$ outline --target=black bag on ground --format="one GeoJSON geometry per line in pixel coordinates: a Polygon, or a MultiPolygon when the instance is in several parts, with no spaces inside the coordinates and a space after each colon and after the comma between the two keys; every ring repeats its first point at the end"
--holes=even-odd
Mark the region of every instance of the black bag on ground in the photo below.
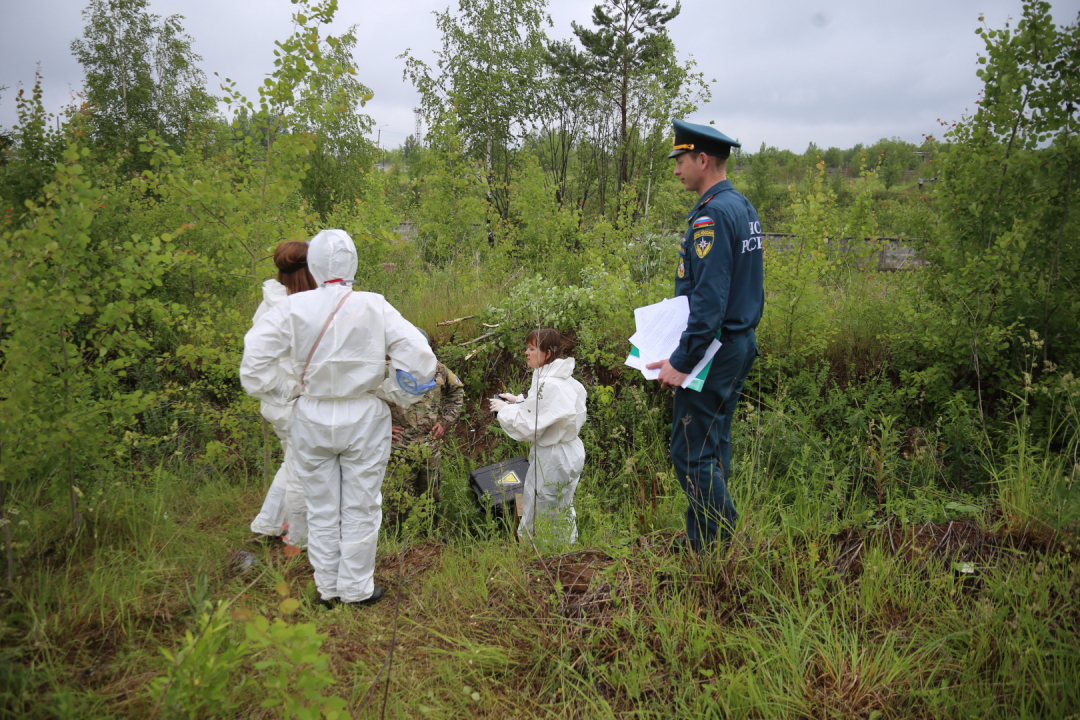
{"type": "Polygon", "coordinates": [[[519,456],[474,470],[469,474],[469,483],[481,504],[489,503],[494,510],[514,513],[515,494],[523,492],[525,478],[529,468],[529,463],[525,457],[519,456]]]}

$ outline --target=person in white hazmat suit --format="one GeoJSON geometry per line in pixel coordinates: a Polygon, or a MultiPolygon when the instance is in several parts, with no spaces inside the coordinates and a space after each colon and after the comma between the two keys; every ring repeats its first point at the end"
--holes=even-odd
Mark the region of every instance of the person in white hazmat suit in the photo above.
{"type": "Polygon", "coordinates": [[[283,403],[297,397],[290,428],[290,441],[307,505],[308,551],[321,604],[366,604],[382,598],[383,590],[373,582],[378,532],[381,522],[381,488],[391,448],[390,408],[373,394],[381,383],[385,396],[399,406],[410,406],[433,387],[437,360],[421,333],[379,294],[351,291],[358,260],[352,238],[342,230],[323,230],[310,241],[307,265],[318,286],[314,291],[292,295],[275,307],[247,333],[240,373],[243,388],[254,397],[283,403]],[[280,358],[289,358],[300,380],[295,384],[281,368],[280,358]],[[386,356],[390,356],[391,374],[386,378],[386,356]]]}
{"type": "MultiPolygon", "coordinates": [[[[303,547],[307,537],[306,505],[293,462],[293,453],[288,441],[288,430],[293,403],[278,404],[265,400],[260,405],[261,416],[270,423],[282,444],[284,456],[259,513],[250,525],[253,533],[271,538],[281,537],[288,527],[287,544],[303,547]]],[[[307,243],[289,241],[279,244],[275,249],[273,259],[278,271],[277,279],[267,279],[263,285],[263,298],[253,318],[253,325],[289,295],[314,289],[316,285],[307,268],[307,243]]],[[[281,363],[284,370],[295,383],[296,377],[288,358],[282,358],[281,363]]]]}
{"type": "Polygon", "coordinates": [[[519,536],[536,532],[538,522],[542,533],[549,526],[555,536],[572,543],[577,539],[576,515],[572,502],[584,467],[585,455],[583,444],[578,435],[586,419],[586,392],[582,384],[572,377],[576,361],[572,358],[560,358],[562,343],[559,333],[552,328],[531,331],[525,340],[528,366],[533,369],[531,386],[526,396],[504,394],[490,400],[490,407],[496,413],[501,427],[512,439],[531,443],[528,472],[524,482],[523,512],[518,529],[519,536]]]}

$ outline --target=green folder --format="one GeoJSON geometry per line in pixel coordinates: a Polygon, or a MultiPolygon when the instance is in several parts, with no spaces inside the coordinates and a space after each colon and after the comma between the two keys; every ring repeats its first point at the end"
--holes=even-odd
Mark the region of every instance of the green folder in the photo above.
{"type": "Polygon", "coordinates": [[[711,367],[712,362],[715,357],[710,359],[701,370],[701,371],[690,383],[687,387],[687,389],[691,389],[700,392],[704,385],[705,380],[711,367]]]}
{"type": "MultiPolygon", "coordinates": [[[[696,391],[701,391],[714,358],[711,358],[705,365],[700,372],[685,388],[696,391]]],[[[630,355],[636,357],[640,357],[640,353],[636,346],[632,345],[630,355]]]]}

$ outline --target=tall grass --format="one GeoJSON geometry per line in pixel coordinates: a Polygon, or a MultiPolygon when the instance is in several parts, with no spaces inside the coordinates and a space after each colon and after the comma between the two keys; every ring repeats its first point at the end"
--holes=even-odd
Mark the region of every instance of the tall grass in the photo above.
{"type": "MultiPolygon", "coordinates": [[[[895,307],[917,301],[917,285],[907,276],[893,275],[837,288],[829,363],[776,367],[762,357],[735,422],[731,492],[740,514],[735,541],[711,553],[683,558],[669,550],[687,507],[667,457],[671,396],[599,364],[580,363],[589,392],[585,469],[576,497],[580,540],[577,546],[519,544],[509,523],[478,504],[465,480],[472,469],[525,451],[505,438],[473,389],[463,418],[443,447],[442,498],[437,519],[409,538],[384,528],[377,577],[392,600],[361,611],[318,609],[307,560],[250,542],[247,523],[258,509],[258,439],[239,411],[215,421],[218,405],[190,406],[218,449],[196,450],[183,436],[129,457],[116,473],[86,484],[84,531],[74,542],[64,535],[65,503],[47,481],[12,506],[18,558],[17,582],[0,597],[0,713],[5,717],[167,717],[170,712],[150,685],[173,667],[159,652],[200,640],[200,615],[210,602],[228,603],[224,633],[240,648],[250,614],[316,624],[336,682],[332,690],[356,711],[395,641],[395,599],[402,597],[386,713],[398,717],[1064,717],[1080,712],[1080,610],[1072,522],[1075,467],[1060,449],[1070,443],[1035,443],[1021,420],[993,453],[966,449],[993,482],[987,487],[958,486],[950,480],[953,447],[972,437],[960,415],[903,427],[913,397],[889,373],[890,334],[906,331],[895,307]],[[301,606],[292,616],[280,610],[282,583],[301,606]]],[[[357,288],[378,291],[443,343],[463,341],[482,331],[465,323],[439,327],[437,323],[479,313],[505,296],[516,276],[475,267],[432,268],[405,250],[359,273],[357,288]]],[[[217,709],[192,702],[194,716],[278,717],[279,709],[260,709],[273,654],[248,647],[228,670],[238,681],[217,709]]],[[[471,370],[479,387],[522,370],[497,351],[471,370]]],[[[381,693],[375,693],[361,717],[381,715],[381,693]]]]}
{"type": "Polygon", "coordinates": [[[410,245],[402,245],[391,250],[380,264],[359,269],[355,289],[376,292],[383,295],[413,324],[426,330],[434,339],[445,341],[452,337],[465,339],[474,336],[479,323],[475,321],[443,328],[438,323],[480,313],[506,296],[509,287],[521,278],[521,270],[501,275],[492,271],[481,257],[459,257],[449,264],[438,266],[424,262],[421,253],[410,245]]]}
{"type": "MultiPolygon", "coordinates": [[[[446,450],[443,519],[429,540],[384,537],[379,581],[404,595],[387,710],[393,716],[576,717],[968,717],[1065,717],[1080,708],[1075,561],[1053,544],[1003,540],[966,576],[953,567],[966,551],[928,543],[898,553],[892,531],[875,530],[852,497],[853,471],[838,460],[821,462],[800,453],[781,470],[770,464],[771,438],[799,420],[777,416],[744,419],[733,492],[742,513],[736,542],[711,554],[687,558],[668,553],[672,531],[641,525],[639,491],[618,472],[598,472],[597,465],[636,456],[639,468],[664,468],[663,448],[647,424],[626,441],[626,455],[593,453],[578,498],[583,551],[537,555],[532,547],[514,542],[507,525],[478,510],[462,477],[474,462],[453,445],[446,450]],[[394,567],[399,549],[406,551],[404,568],[394,567]],[[859,537],[857,562],[851,563],[854,534],[859,537]]],[[[46,532],[56,524],[31,512],[20,585],[4,600],[2,705],[10,717],[147,717],[156,706],[147,684],[167,667],[157,648],[175,647],[195,623],[196,609],[208,597],[275,616],[278,582],[297,588],[303,605],[295,620],[314,620],[324,633],[339,696],[356,705],[381,666],[392,637],[392,602],[364,610],[318,610],[305,563],[246,541],[243,518],[255,512],[261,497],[234,484],[208,480],[194,486],[178,464],[153,481],[120,487],[107,499],[120,519],[88,524],[86,538],[68,548],[46,532]]],[[[1059,470],[1012,454],[1000,458],[999,477],[1003,485],[1051,487],[1059,470]]],[[[619,410],[658,407],[648,398],[627,396],[609,417],[595,411],[592,422],[608,431],[621,422],[619,410]]],[[[233,699],[256,713],[259,654],[253,654],[236,670],[257,680],[233,699]]],[[[668,476],[657,514],[678,517],[683,505],[668,476]]],[[[988,506],[983,517],[991,539],[996,509],[988,506]]]]}

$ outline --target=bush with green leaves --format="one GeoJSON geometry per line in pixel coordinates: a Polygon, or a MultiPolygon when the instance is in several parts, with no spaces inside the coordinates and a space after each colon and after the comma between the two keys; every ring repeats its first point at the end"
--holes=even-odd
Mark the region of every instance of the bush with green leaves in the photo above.
{"type": "MultiPolygon", "coordinates": [[[[245,633],[248,641],[254,648],[266,648],[272,654],[269,658],[255,663],[255,668],[267,674],[261,685],[268,696],[260,703],[263,708],[281,707],[285,718],[304,720],[334,720],[345,715],[346,702],[342,698],[322,693],[335,682],[329,670],[329,656],[321,652],[322,644],[329,635],[317,633],[315,623],[289,623],[279,617],[272,624],[261,614],[245,624],[245,633]]],[[[295,603],[293,610],[299,603],[295,599],[287,598],[282,603],[295,603]]]]}
{"type": "Polygon", "coordinates": [[[174,651],[162,648],[162,654],[169,664],[166,674],[156,679],[151,685],[151,692],[157,697],[157,706],[165,717],[188,720],[234,717],[241,706],[244,691],[250,680],[243,670],[251,651],[248,643],[235,641],[231,611],[227,603],[219,602],[216,607],[200,608],[195,631],[186,631],[181,646],[174,651]]]}
{"type": "Polygon", "coordinates": [[[484,175],[481,165],[467,155],[461,138],[455,126],[447,124],[434,127],[427,137],[428,147],[423,154],[417,172],[421,190],[419,206],[415,216],[420,232],[418,246],[426,260],[441,263],[452,262],[459,258],[467,260],[475,253],[480,253],[488,242],[495,216],[491,207],[485,201],[484,175]]]}
{"type": "Polygon", "coordinates": [[[127,383],[129,370],[149,347],[145,331],[170,310],[152,294],[174,262],[173,235],[112,237],[95,232],[95,218],[110,196],[88,173],[84,163],[92,160],[92,151],[73,135],[52,180],[36,201],[27,201],[27,217],[21,225],[6,224],[0,235],[0,255],[7,270],[0,280],[0,322],[3,328],[3,372],[0,376],[0,436],[3,442],[0,469],[1,482],[17,484],[57,475],[68,485],[70,520],[75,531],[81,526],[77,500],[97,475],[90,469],[100,463],[108,464],[112,437],[155,403],[155,396],[127,383]]]}
{"type": "MultiPolygon", "coordinates": [[[[280,708],[283,718],[305,720],[333,720],[342,716],[346,703],[343,699],[323,692],[335,682],[329,668],[330,656],[320,651],[327,635],[318,633],[314,623],[291,623],[280,617],[271,622],[263,615],[255,615],[243,608],[233,610],[228,603],[219,602],[213,608],[205,599],[195,598],[199,613],[195,628],[186,632],[179,648],[174,651],[161,649],[168,664],[166,674],[151,682],[151,693],[156,699],[156,708],[169,718],[185,719],[233,717],[251,701],[250,690],[256,686],[262,698],[260,708],[280,708]],[[239,622],[243,622],[244,640],[236,639],[239,622]],[[251,673],[252,666],[259,674],[251,673]]],[[[287,617],[300,607],[299,599],[289,597],[288,583],[280,582],[276,590],[284,597],[278,609],[287,617]]]]}
{"type": "Polygon", "coordinates": [[[915,152],[915,146],[895,137],[891,139],[881,139],[867,151],[872,157],[876,155],[876,172],[887,191],[903,181],[906,173],[917,168],[921,160],[915,152]]]}
{"type": "Polygon", "coordinates": [[[510,206],[514,212],[505,236],[519,260],[530,265],[536,265],[545,261],[549,263],[558,258],[572,257],[575,246],[580,240],[579,234],[580,214],[559,204],[555,194],[540,166],[535,155],[526,152],[520,160],[520,167],[515,171],[510,191],[510,206]]]}
{"type": "Polygon", "coordinates": [[[830,238],[836,241],[838,221],[834,197],[824,181],[824,166],[820,163],[806,192],[793,191],[791,201],[793,220],[789,246],[765,245],[766,311],[759,330],[760,342],[768,346],[776,357],[797,359],[820,354],[827,345],[832,332],[831,307],[825,300],[825,277],[831,266],[837,264],[829,247],[830,238]]]}
{"type": "Polygon", "coordinates": [[[1042,361],[1073,368],[1080,364],[1080,336],[1076,331],[1080,300],[1076,258],[1080,250],[1080,184],[1075,180],[1080,166],[1080,110],[1074,101],[1080,94],[1080,69],[1075,48],[1080,40],[1080,23],[1055,25],[1049,1],[1027,1],[1014,28],[976,30],[986,44],[978,73],[985,86],[976,112],[946,130],[938,177],[939,228],[919,249],[931,263],[926,288],[946,310],[948,322],[927,327],[927,340],[936,348],[936,362],[952,369],[951,383],[974,393],[984,422],[996,402],[1012,403],[1009,393],[1020,378],[1020,340],[1034,329],[1045,343],[1042,361]]]}
{"type": "Polygon", "coordinates": [[[596,315],[596,307],[599,299],[595,292],[588,288],[559,285],[541,275],[533,275],[515,285],[502,305],[487,309],[486,318],[491,325],[498,325],[498,331],[491,344],[503,348],[516,348],[529,330],[541,327],[552,327],[563,332],[591,323],[596,315]]]}
{"type": "Polygon", "coordinates": [[[21,88],[16,97],[17,122],[10,132],[4,134],[5,144],[0,150],[0,208],[4,223],[21,222],[27,214],[26,202],[37,200],[43,187],[52,180],[57,163],[62,161],[69,139],[52,121],[54,117],[46,112],[43,102],[42,78],[38,75],[29,96],[21,88]]]}

